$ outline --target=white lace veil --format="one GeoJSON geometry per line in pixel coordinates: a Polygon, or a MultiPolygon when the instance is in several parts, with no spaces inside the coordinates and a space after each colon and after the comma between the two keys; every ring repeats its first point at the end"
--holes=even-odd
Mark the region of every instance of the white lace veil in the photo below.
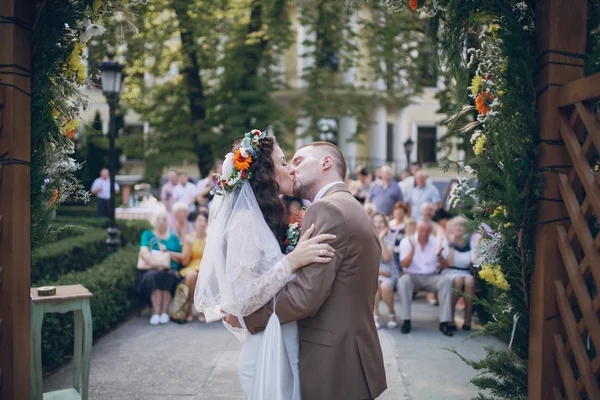
{"type": "Polygon", "coordinates": [[[227,314],[242,316],[248,315],[263,306],[280,288],[268,287],[271,283],[260,279],[261,269],[276,264],[283,256],[277,240],[264,219],[249,182],[245,180],[238,189],[215,196],[210,211],[206,243],[200,267],[194,298],[194,303],[198,312],[203,312],[208,323],[222,318],[227,314]]]}

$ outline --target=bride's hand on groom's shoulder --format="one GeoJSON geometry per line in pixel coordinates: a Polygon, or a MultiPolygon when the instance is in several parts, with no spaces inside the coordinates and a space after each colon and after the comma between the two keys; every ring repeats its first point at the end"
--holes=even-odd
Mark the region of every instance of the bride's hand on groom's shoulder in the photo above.
{"type": "Polygon", "coordinates": [[[295,272],[299,269],[310,264],[316,263],[327,264],[332,258],[334,256],[335,250],[332,246],[326,243],[327,242],[335,239],[338,236],[331,234],[321,234],[311,237],[316,228],[313,223],[304,233],[293,251],[286,256],[287,259],[291,266],[293,272],[295,272]]]}

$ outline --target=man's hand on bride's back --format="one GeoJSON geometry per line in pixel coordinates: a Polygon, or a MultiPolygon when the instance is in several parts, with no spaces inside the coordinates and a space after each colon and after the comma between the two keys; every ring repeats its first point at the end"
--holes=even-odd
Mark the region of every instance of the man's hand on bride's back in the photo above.
{"type": "Polygon", "coordinates": [[[314,223],[310,228],[305,231],[299,241],[294,250],[286,256],[286,257],[292,268],[292,271],[295,272],[299,269],[310,264],[316,263],[325,264],[331,260],[336,250],[326,242],[336,239],[336,235],[330,234],[321,234],[311,237],[316,229],[314,223]]]}

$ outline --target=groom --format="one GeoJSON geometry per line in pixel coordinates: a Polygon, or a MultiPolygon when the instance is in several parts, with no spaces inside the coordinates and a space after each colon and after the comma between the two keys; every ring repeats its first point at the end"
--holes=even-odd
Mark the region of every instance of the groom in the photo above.
{"type": "MultiPolygon", "coordinates": [[[[346,171],[346,163],[340,149],[327,142],[315,142],[299,149],[292,160],[295,176],[295,195],[313,202],[304,215],[303,226],[317,226],[313,236],[322,233],[329,233],[338,236],[330,244],[337,250],[330,263],[309,265],[297,271],[297,276],[279,293],[276,309],[281,324],[298,321],[300,346],[299,361],[302,399],[307,400],[328,400],[375,399],[387,388],[381,347],[373,318],[374,300],[377,288],[378,270],[382,251],[374,225],[358,202],[351,194],[343,181],[346,171]]],[[[263,331],[272,312],[272,301],[241,321],[251,334],[263,331]]],[[[235,316],[228,316],[226,321],[232,325],[240,326],[235,316]]]]}

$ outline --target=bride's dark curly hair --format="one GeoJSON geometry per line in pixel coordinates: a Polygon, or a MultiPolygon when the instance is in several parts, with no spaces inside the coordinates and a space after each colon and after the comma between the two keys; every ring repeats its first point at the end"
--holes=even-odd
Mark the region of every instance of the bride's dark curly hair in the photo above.
{"type": "MultiPolygon", "coordinates": [[[[285,249],[284,242],[286,238],[288,224],[287,221],[287,214],[284,205],[279,196],[279,186],[275,179],[275,167],[272,158],[273,150],[277,143],[274,137],[269,136],[260,140],[258,145],[260,154],[253,158],[249,171],[253,174],[249,181],[260,209],[267,224],[274,234],[283,252],[285,249]]],[[[239,141],[234,146],[235,150],[239,146],[239,141]]]]}

